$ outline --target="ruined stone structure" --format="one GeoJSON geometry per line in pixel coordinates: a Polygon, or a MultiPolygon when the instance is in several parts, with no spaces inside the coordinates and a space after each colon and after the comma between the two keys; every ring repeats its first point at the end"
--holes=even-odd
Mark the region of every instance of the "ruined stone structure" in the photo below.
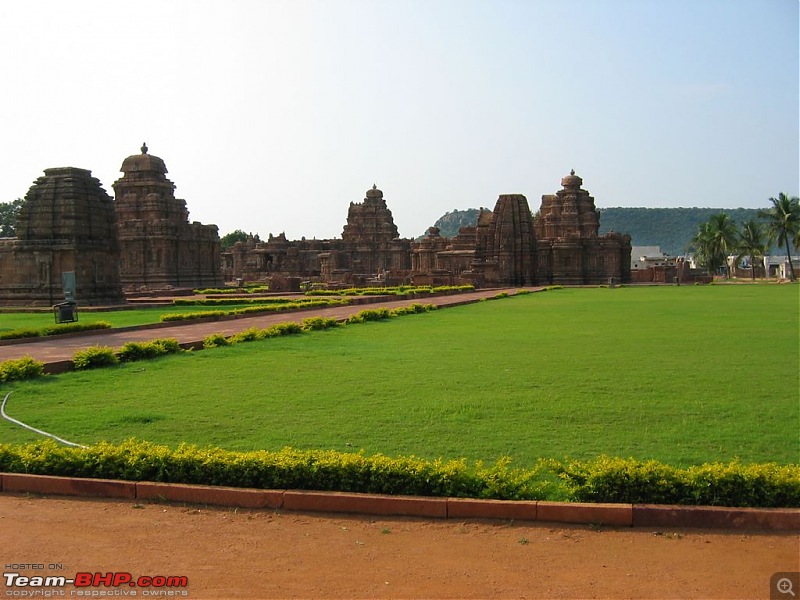
{"type": "Polygon", "coordinates": [[[563,284],[583,284],[604,283],[613,278],[617,282],[630,280],[631,236],[611,232],[599,237],[599,212],[595,209],[594,198],[581,188],[583,181],[573,171],[562,179],[562,189],[552,195],[543,195],[538,216],[533,224],[538,243],[537,251],[540,281],[563,284]]]}
{"type": "Polygon", "coordinates": [[[124,176],[113,183],[121,258],[119,276],[126,291],[148,289],[214,287],[222,285],[220,250],[217,225],[204,225],[197,222],[189,223],[186,201],[174,197],[175,185],[166,177],[167,169],[163,160],[148,153],[147,145],[142,145],[141,154],[128,156],[120,168],[124,176]]]}
{"type": "Polygon", "coordinates": [[[411,240],[399,238],[392,214],[383,197],[383,192],[373,185],[361,203],[351,202],[341,239],[288,241],[283,233],[277,236],[270,234],[266,243],[255,237],[245,242],[238,242],[224,254],[224,276],[229,281],[239,278],[249,281],[270,280],[273,288],[284,289],[283,280],[295,278],[363,286],[366,282],[395,284],[405,282],[411,267],[411,240]]]}
{"type": "Polygon", "coordinates": [[[534,238],[532,216],[525,196],[517,194],[499,196],[493,212],[489,213],[481,212],[476,230],[476,244],[472,269],[479,274],[479,280],[502,285],[522,286],[535,284],[537,280],[536,257],[536,242],[534,238]]]}
{"type": "Polygon", "coordinates": [[[630,281],[630,236],[612,233],[599,236],[599,213],[590,194],[581,188],[582,180],[573,172],[562,179],[562,190],[543,197],[538,216],[533,218],[525,195],[513,194],[499,196],[493,211],[482,209],[475,226],[462,227],[455,238],[443,238],[434,226],[418,241],[400,238],[381,191],[373,186],[362,203],[351,203],[341,240],[288,241],[283,234],[264,243],[256,239],[238,243],[225,254],[226,280],[240,277],[250,281],[264,280],[271,276],[335,283],[363,284],[367,283],[452,285],[459,284],[518,286],[541,284],[595,284],[630,281]]]}
{"type": "Polygon", "coordinates": [[[119,253],[115,225],[114,202],[88,170],[70,167],[45,169],[44,176],[37,179],[26,195],[16,224],[17,238],[0,240],[0,304],[12,305],[51,306],[65,300],[62,273],[73,272],[75,277],[75,301],[80,304],[103,305],[124,302],[119,273],[119,253]]]}

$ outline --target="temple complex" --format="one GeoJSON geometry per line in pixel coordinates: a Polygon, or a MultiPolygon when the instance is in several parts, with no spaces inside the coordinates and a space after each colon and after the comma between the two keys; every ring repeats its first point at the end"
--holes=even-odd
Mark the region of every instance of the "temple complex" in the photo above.
{"type": "Polygon", "coordinates": [[[599,236],[599,213],[596,209],[593,196],[581,188],[583,181],[573,171],[562,179],[562,189],[551,195],[544,195],[538,215],[534,222],[534,232],[538,242],[537,252],[539,277],[541,281],[568,285],[604,283],[612,279],[618,282],[630,281],[630,273],[631,236],[612,232],[599,236]]]}
{"type": "Polygon", "coordinates": [[[167,169],[162,159],[148,153],[147,145],[142,145],[141,154],[128,156],[119,167],[124,176],[113,183],[121,258],[120,265],[120,279],[126,291],[178,288],[214,287],[222,285],[218,227],[214,225],[204,225],[197,222],[189,223],[189,214],[185,201],[174,196],[175,185],[166,177],[167,169]]]}
{"type": "Polygon", "coordinates": [[[612,233],[599,236],[599,215],[592,196],[581,188],[583,181],[573,172],[562,179],[562,189],[553,194],[544,196],[537,216],[533,218],[526,197],[520,194],[500,195],[492,211],[481,209],[476,226],[462,227],[455,238],[444,238],[434,226],[418,241],[400,238],[382,192],[374,184],[361,203],[351,203],[341,240],[288,241],[283,234],[263,242],[255,238],[238,243],[224,253],[224,274],[227,281],[237,279],[277,282],[280,290],[286,280],[293,280],[292,289],[299,288],[300,281],[355,285],[376,284],[454,285],[469,283],[479,286],[520,286],[540,284],[594,284],[630,281],[630,236],[612,233]]]}
{"type": "Polygon", "coordinates": [[[462,227],[454,238],[444,238],[434,226],[419,240],[401,238],[382,191],[373,184],[361,202],[351,202],[340,239],[291,241],[282,233],[263,241],[255,235],[221,253],[217,226],[190,222],[185,200],[176,198],[164,161],[142,146],[141,153],[127,157],[121,165],[122,177],[113,184],[116,197],[113,201],[89,171],[70,167],[45,170],[26,195],[17,224],[18,238],[0,240],[0,304],[52,305],[65,300],[64,273],[75,279],[75,301],[84,304],[110,304],[124,302],[124,294],[221,286],[225,282],[265,282],[274,291],[300,291],[302,282],[346,286],[436,285],[521,286],[552,284],[576,285],[631,281],[631,237],[614,232],[599,236],[599,214],[592,197],[574,171],[561,180],[562,190],[543,196],[539,210],[534,217],[524,194],[500,194],[492,211],[482,208],[474,226],[462,227]]]}
{"type": "Polygon", "coordinates": [[[407,281],[411,266],[411,240],[399,238],[397,227],[380,189],[374,184],[366,193],[362,202],[351,202],[341,239],[288,241],[283,233],[276,236],[270,234],[266,242],[254,236],[246,242],[238,242],[223,254],[223,273],[226,280],[269,281],[273,290],[296,290],[301,280],[348,285],[384,284],[395,285],[407,281]]]}
{"type": "Polygon", "coordinates": [[[16,224],[17,238],[0,240],[0,305],[50,306],[62,302],[73,291],[64,289],[64,273],[74,277],[74,301],[86,305],[113,304],[124,302],[119,273],[119,248],[116,236],[114,202],[88,170],[71,167],[45,169],[44,176],[37,179],[26,195],[16,224]]]}

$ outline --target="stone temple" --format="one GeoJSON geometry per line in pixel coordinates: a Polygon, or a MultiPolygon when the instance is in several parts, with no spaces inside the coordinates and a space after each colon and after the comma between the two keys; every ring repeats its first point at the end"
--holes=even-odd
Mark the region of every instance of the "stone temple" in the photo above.
{"type": "Polygon", "coordinates": [[[599,234],[599,215],[592,196],[581,187],[583,182],[574,172],[562,179],[562,189],[551,195],[543,195],[539,212],[533,217],[525,195],[517,194],[500,195],[492,212],[483,208],[475,226],[463,227],[452,240],[441,236],[434,226],[419,240],[401,239],[381,191],[373,185],[362,203],[351,203],[341,240],[287,241],[284,235],[272,236],[265,242],[257,238],[237,243],[223,254],[223,271],[226,280],[283,282],[293,280],[296,288],[301,280],[346,285],[386,284],[451,285],[470,283],[479,286],[518,286],[552,284],[579,285],[630,281],[631,236],[615,233],[599,234]]]}
{"type": "Polygon", "coordinates": [[[16,238],[0,240],[0,304],[14,305],[50,306],[66,300],[61,273],[70,272],[75,274],[75,298],[83,304],[112,304],[124,302],[119,273],[119,245],[116,237],[114,202],[88,170],[71,167],[47,169],[28,191],[18,217],[16,238]]]}
{"type": "Polygon", "coordinates": [[[120,279],[125,290],[212,287],[222,286],[218,229],[216,225],[204,225],[197,222],[189,223],[189,214],[185,201],[174,196],[175,185],[166,177],[167,169],[163,160],[148,153],[147,145],[143,145],[140,154],[127,157],[119,168],[124,175],[113,184],[120,251],[120,279]]]}
{"type": "Polygon", "coordinates": [[[162,159],[149,154],[145,144],[140,153],[126,158],[121,165],[123,176],[113,184],[117,199],[112,200],[89,170],[70,167],[47,169],[28,191],[16,224],[17,238],[0,240],[0,305],[51,306],[65,300],[62,273],[75,273],[75,300],[79,305],[107,305],[125,302],[125,294],[143,290],[150,293],[178,288],[216,287],[222,285],[219,238],[216,226],[189,222],[185,200],[175,198],[173,183],[166,178],[167,169],[162,159]]]}
{"type": "Polygon", "coordinates": [[[631,236],[614,233],[599,236],[599,215],[592,197],[574,171],[561,180],[562,190],[542,197],[540,208],[534,216],[524,194],[499,195],[493,210],[482,209],[475,225],[462,228],[453,239],[443,238],[434,226],[418,240],[401,238],[382,191],[374,184],[361,202],[351,202],[340,239],[289,241],[283,233],[263,241],[255,236],[221,253],[217,226],[188,221],[187,201],[176,198],[164,161],[143,146],[140,153],[125,158],[121,166],[122,177],[113,183],[115,199],[111,199],[90,171],[69,167],[46,170],[26,194],[17,225],[18,238],[0,240],[0,305],[53,305],[65,300],[62,273],[75,273],[75,300],[80,304],[111,304],[125,302],[125,294],[171,292],[182,289],[222,286],[225,281],[267,282],[273,291],[300,291],[302,282],[341,286],[388,285],[427,285],[524,286],[554,284],[577,285],[630,281],[631,236]]]}

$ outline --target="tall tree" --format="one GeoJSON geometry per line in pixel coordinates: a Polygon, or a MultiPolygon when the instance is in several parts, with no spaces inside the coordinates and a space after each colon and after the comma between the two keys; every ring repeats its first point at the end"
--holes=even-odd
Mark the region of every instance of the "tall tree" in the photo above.
{"type": "Polygon", "coordinates": [[[705,223],[699,226],[697,232],[690,242],[690,248],[694,251],[697,261],[712,274],[717,272],[724,266],[729,277],[731,272],[727,267],[727,257],[735,250],[737,243],[737,232],[736,225],[725,212],[711,216],[705,223]]]}
{"type": "Polygon", "coordinates": [[[772,207],[764,211],[760,211],[759,216],[767,219],[768,232],[772,241],[785,247],[790,269],[790,278],[793,282],[796,278],[792,261],[790,243],[797,248],[800,235],[800,199],[788,196],[784,193],[779,193],[778,198],[770,197],[772,207]]]}
{"type": "Polygon", "coordinates": [[[20,208],[23,203],[23,199],[17,199],[10,202],[0,203],[0,237],[14,237],[16,234],[16,224],[20,208]]]}
{"type": "Polygon", "coordinates": [[[249,235],[242,230],[238,229],[225,235],[220,239],[221,250],[225,250],[230,247],[234,245],[237,241],[247,241],[249,235]]]}
{"type": "Polygon", "coordinates": [[[751,278],[755,280],[755,262],[756,258],[765,256],[768,251],[769,245],[767,234],[762,223],[754,219],[750,219],[743,224],[739,234],[738,247],[739,253],[736,259],[737,264],[744,257],[749,257],[751,272],[751,278]]]}

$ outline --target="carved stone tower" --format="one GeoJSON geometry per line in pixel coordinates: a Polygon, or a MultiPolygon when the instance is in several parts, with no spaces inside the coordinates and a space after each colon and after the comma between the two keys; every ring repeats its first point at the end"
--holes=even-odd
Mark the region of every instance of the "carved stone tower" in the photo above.
{"type": "Polygon", "coordinates": [[[630,277],[630,236],[613,233],[599,236],[599,213],[596,209],[594,199],[587,191],[581,188],[583,182],[572,169],[569,175],[561,179],[562,189],[551,195],[543,195],[539,213],[533,225],[538,242],[538,260],[541,279],[550,283],[573,284],[605,283],[612,278],[618,281],[628,281],[630,277]]]}
{"type": "Polygon", "coordinates": [[[65,300],[62,278],[62,273],[71,272],[75,274],[75,300],[78,304],[97,305],[121,303],[125,301],[120,283],[119,264],[119,253],[113,201],[89,170],[71,167],[45,169],[44,176],[37,179],[26,195],[16,224],[17,238],[4,240],[0,246],[0,304],[51,305],[65,300]]]}
{"type": "Polygon", "coordinates": [[[121,263],[120,272],[122,284],[129,290],[144,288],[154,289],[170,287],[215,287],[222,284],[218,226],[190,222],[185,200],[174,197],[175,185],[166,177],[167,169],[163,160],[148,153],[147,145],[143,145],[140,154],[127,157],[120,168],[124,176],[113,184],[121,250],[121,263]]]}
{"type": "Polygon", "coordinates": [[[505,285],[530,285],[536,283],[536,242],[534,236],[532,219],[526,196],[519,194],[499,195],[493,213],[482,212],[479,218],[477,229],[476,261],[473,267],[484,275],[485,280],[505,285]]]}

